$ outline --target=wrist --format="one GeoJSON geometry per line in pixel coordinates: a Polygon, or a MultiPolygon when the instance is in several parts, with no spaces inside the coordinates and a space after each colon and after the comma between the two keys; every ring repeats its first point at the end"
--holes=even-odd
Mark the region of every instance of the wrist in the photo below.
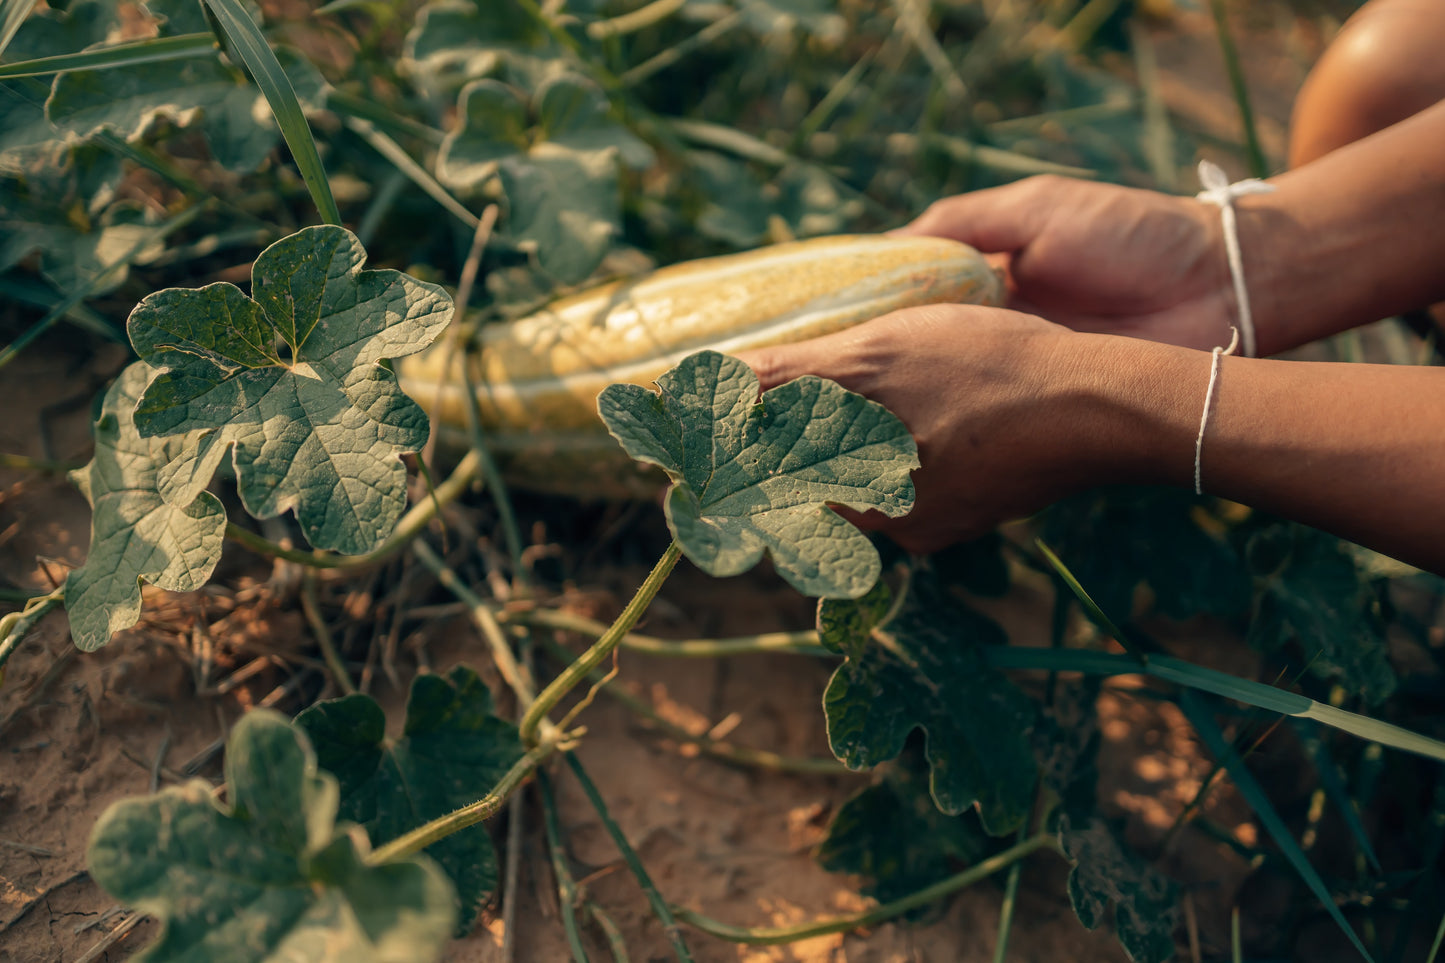
{"type": "Polygon", "coordinates": [[[1059,441],[1078,488],[1108,484],[1155,484],[1193,486],[1194,440],[1208,380],[1211,358],[1210,353],[1172,345],[1113,335],[1076,334],[1067,348],[1067,373],[1056,389],[1067,413],[1059,441]]]}

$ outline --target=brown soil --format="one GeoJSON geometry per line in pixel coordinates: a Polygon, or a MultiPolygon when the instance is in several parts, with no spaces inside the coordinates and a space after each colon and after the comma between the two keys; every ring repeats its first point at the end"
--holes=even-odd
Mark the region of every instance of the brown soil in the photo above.
{"type": "MultiPolygon", "coordinates": [[[[0,690],[0,963],[125,959],[155,933],[149,920],[107,944],[129,918],[84,873],[83,853],[90,828],[108,804],[194,774],[218,780],[219,738],[246,708],[269,703],[292,713],[318,694],[322,674],[312,670],[291,690],[282,685],[308,665],[313,646],[294,598],[263,564],[232,547],[212,588],[186,597],[148,591],[144,622],[95,654],[74,652],[62,613],[47,618],[12,659],[0,690]],[[261,669],[223,692],[218,683],[261,669]]],[[[859,910],[856,881],[821,871],[810,856],[834,810],[868,777],[786,775],[728,767],[650,733],[618,705],[602,700],[588,711],[580,756],[666,898],[732,924],[777,925],[859,910]]],[[[733,742],[795,756],[827,756],[820,703],[827,667],[803,658],[782,656],[693,661],[627,655],[621,684],[678,724],[702,732],[727,719],[733,742]]],[[[1100,700],[1105,742],[1101,804],[1126,819],[1130,841],[1152,852],[1209,770],[1187,726],[1173,706],[1130,696],[1140,680],[1119,679],[1100,700]]],[[[1002,890],[986,883],[961,894],[940,918],[926,925],[884,925],[866,933],[821,937],[782,947],[748,949],[685,930],[698,961],[976,961],[992,959],[1002,890]]],[[[82,359],[54,344],[33,349],[0,373],[0,396],[11,400],[0,426],[0,451],[69,461],[88,458],[89,400],[124,361],[117,350],[82,359]]],[[[84,557],[89,510],[62,477],[0,471],[0,586],[42,590],[84,557]]],[[[807,626],[811,607],[764,573],[719,583],[681,569],[661,595],[648,627],[659,634],[724,635],[807,626]]],[[[666,938],[590,807],[570,779],[558,778],[562,828],[587,894],[616,920],[637,960],[671,959],[666,938]]],[[[1063,861],[1042,855],[1028,864],[1009,947],[1012,961],[1113,961],[1125,958],[1109,934],[1083,931],[1066,904],[1063,861]]],[[[1231,136],[1237,124],[1207,14],[1183,11],[1155,31],[1166,99],[1180,117],[1231,136]]],[[[1272,14],[1276,5],[1256,5],[1246,55],[1270,153],[1281,156],[1289,99],[1328,29],[1328,21],[1272,14]]],[[[1248,870],[1239,857],[1201,834],[1185,830],[1164,855],[1163,866],[1188,886],[1187,909],[1204,957],[1224,955],[1228,915],[1248,870]]],[[[535,798],[527,796],[515,959],[548,962],[568,959],[535,798]]],[[[403,637],[396,662],[404,682],[421,661],[439,671],[461,661],[488,670],[485,649],[464,619],[440,618],[403,637]]],[[[1160,627],[1160,634],[1186,655],[1245,674],[1253,669],[1235,641],[1207,623],[1160,627]]],[[[1018,644],[1041,644],[1047,638],[1048,596],[1028,581],[993,609],[1018,644]]],[[[609,615],[646,571],[612,561],[585,568],[585,603],[609,615]]],[[[451,946],[452,963],[499,960],[501,921],[487,914],[471,936],[451,946]]],[[[1215,823],[1253,843],[1247,810],[1227,792],[1216,792],[1207,811],[1215,823]]],[[[376,671],[372,690],[395,719],[405,696],[383,671],[376,671]]],[[[427,591],[420,577],[407,590],[418,599],[427,591]]]]}

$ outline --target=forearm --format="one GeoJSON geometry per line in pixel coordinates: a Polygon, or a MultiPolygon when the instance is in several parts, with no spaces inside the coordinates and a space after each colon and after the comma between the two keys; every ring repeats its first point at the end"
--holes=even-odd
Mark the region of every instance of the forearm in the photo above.
{"type": "Polygon", "coordinates": [[[1445,105],[1444,101],[1400,123],[1271,180],[1277,191],[1238,200],[1240,238],[1262,355],[1278,352],[1370,321],[1445,300],[1445,140],[1445,105]]]}
{"type": "MultiPolygon", "coordinates": [[[[1422,568],[1445,574],[1445,368],[1311,363],[1225,357],[1201,453],[1204,491],[1316,526],[1422,568]]],[[[1115,337],[1086,346],[1097,405],[1094,434],[1104,431],[1102,451],[1118,454],[1101,472],[1111,481],[1145,481],[1192,487],[1196,438],[1209,374],[1208,353],[1115,337]]]]}

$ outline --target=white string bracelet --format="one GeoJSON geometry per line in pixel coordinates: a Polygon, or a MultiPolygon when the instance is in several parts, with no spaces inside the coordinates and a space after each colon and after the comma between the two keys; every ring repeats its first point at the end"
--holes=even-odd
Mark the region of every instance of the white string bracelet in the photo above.
{"type": "Polygon", "coordinates": [[[1211,370],[1196,442],[1196,448],[1194,466],[1195,495],[1202,495],[1202,450],[1206,429],[1213,405],[1214,396],[1221,367],[1221,358],[1225,355],[1233,355],[1240,342],[1240,329],[1231,327],[1232,337],[1228,347],[1216,346],[1212,351],[1211,370]]]}
{"type": "Polygon", "coordinates": [[[1242,196],[1272,192],[1276,187],[1255,177],[1231,183],[1223,169],[1207,160],[1201,160],[1198,166],[1198,176],[1204,188],[1197,196],[1199,200],[1220,206],[1226,253],[1239,314],[1239,330],[1242,334],[1244,355],[1251,358],[1257,356],[1257,346],[1247,289],[1245,283],[1234,201],[1242,196]]]}
{"type": "Polygon", "coordinates": [[[1223,169],[1207,160],[1201,160],[1198,166],[1199,179],[1205,189],[1196,196],[1199,200],[1217,205],[1220,209],[1227,258],[1237,305],[1239,325],[1231,327],[1231,340],[1227,347],[1217,346],[1212,351],[1210,374],[1196,442],[1194,477],[1196,495],[1202,495],[1202,452],[1204,438],[1212,408],[1223,355],[1233,355],[1240,344],[1242,331],[1244,355],[1253,358],[1257,353],[1257,344],[1243,268],[1234,203],[1239,196],[1272,192],[1274,186],[1254,177],[1231,184],[1223,169]]]}

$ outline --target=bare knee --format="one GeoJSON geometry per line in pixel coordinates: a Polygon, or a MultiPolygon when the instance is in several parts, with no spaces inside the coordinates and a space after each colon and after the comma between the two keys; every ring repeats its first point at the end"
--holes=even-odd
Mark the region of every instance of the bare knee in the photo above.
{"type": "Polygon", "coordinates": [[[1350,19],[1309,75],[1295,103],[1290,140],[1290,164],[1295,167],[1406,118],[1445,97],[1445,4],[1438,0],[1371,0],[1350,19]]]}

